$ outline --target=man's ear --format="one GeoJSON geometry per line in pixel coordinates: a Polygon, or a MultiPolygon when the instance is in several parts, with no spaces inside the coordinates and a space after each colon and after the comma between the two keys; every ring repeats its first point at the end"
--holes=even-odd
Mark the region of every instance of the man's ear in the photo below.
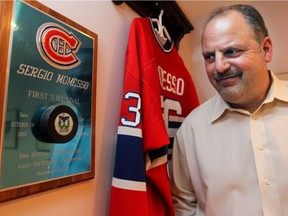
{"type": "Polygon", "coordinates": [[[268,63],[269,62],[272,60],[272,56],[273,52],[272,47],[272,41],[270,37],[268,36],[266,37],[265,37],[262,44],[263,44],[262,46],[264,53],[266,62],[268,63]]]}

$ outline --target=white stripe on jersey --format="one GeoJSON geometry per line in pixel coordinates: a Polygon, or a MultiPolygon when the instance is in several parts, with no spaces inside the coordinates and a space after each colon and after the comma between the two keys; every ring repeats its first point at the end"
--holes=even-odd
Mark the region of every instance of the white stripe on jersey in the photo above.
{"type": "Polygon", "coordinates": [[[175,116],[169,115],[169,121],[178,122],[182,123],[183,122],[185,118],[179,116],[175,116]]]}
{"type": "Polygon", "coordinates": [[[146,184],[145,182],[133,181],[120,179],[113,177],[112,184],[114,187],[128,190],[141,191],[146,191],[146,184]]]}
{"type": "Polygon", "coordinates": [[[118,126],[118,134],[121,135],[135,136],[136,137],[142,138],[142,130],[138,128],[127,127],[123,126],[118,126]]]}

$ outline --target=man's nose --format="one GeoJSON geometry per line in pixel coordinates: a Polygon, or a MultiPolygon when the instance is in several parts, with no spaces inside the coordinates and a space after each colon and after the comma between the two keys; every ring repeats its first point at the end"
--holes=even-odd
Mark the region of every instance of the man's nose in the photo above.
{"type": "Polygon", "coordinates": [[[216,54],[215,61],[215,68],[216,72],[221,73],[225,72],[226,71],[230,68],[230,64],[225,57],[226,56],[221,55],[223,54],[218,54],[217,56],[216,54]]]}

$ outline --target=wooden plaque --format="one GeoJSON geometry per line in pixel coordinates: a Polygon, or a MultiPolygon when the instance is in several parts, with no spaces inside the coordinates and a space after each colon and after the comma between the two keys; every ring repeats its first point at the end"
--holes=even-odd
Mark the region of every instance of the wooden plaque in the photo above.
{"type": "Polygon", "coordinates": [[[0,143],[0,202],[9,200],[94,178],[95,158],[96,77],[97,55],[97,35],[89,30],[36,1],[0,1],[0,57],[1,61],[0,68],[0,118],[1,122],[0,143]]]}

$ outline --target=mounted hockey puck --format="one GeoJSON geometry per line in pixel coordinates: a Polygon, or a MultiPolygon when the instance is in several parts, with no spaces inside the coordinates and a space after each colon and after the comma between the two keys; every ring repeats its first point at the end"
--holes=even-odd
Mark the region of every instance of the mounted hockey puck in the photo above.
{"type": "Polygon", "coordinates": [[[42,108],[37,111],[34,116],[32,120],[34,124],[32,131],[35,137],[39,140],[43,142],[56,143],[64,143],[68,142],[73,139],[77,132],[78,128],[78,119],[76,114],[72,108],[66,105],[54,105],[46,108],[42,108]]]}

